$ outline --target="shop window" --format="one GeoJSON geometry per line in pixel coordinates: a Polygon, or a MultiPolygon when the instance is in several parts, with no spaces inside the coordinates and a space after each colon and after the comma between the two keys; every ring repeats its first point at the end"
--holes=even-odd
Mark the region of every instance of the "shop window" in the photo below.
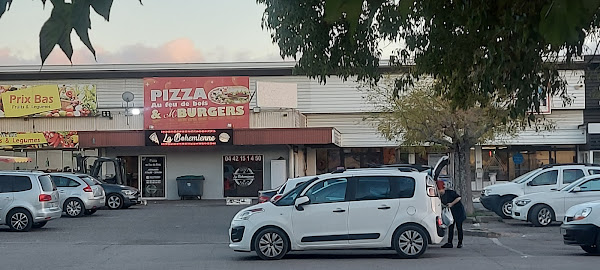
{"type": "Polygon", "coordinates": [[[568,170],[563,170],[563,184],[568,184],[573,182],[584,176],[584,174],[583,170],[579,169],[566,169],[568,170]]]}
{"type": "Polygon", "coordinates": [[[556,170],[551,170],[553,171],[548,171],[541,174],[535,177],[528,185],[533,186],[551,185],[555,185],[557,182],[558,171],[556,170]]]}

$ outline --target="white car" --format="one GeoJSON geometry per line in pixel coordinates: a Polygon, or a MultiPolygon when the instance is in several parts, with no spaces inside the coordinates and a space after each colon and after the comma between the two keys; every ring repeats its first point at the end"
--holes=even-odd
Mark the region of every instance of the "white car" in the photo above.
{"type": "Polygon", "coordinates": [[[80,217],[84,215],[93,215],[97,210],[105,205],[105,192],[102,186],[91,178],[82,178],[74,174],[68,173],[51,173],[50,175],[55,183],[59,192],[60,204],[64,212],[70,217],[80,217]]]}
{"type": "Polygon", "coordinates": [[[231,223],[230,230],[230,248],[236,251],[255,252],[261,259],[281,259],[289,251],[320,249],[392,248],[403,258],[416,258],[422,255],[430,244],[437,244],[441,242],[445,233],[441,218],[441,204],[433,177],[417,171],[406,172],[394,168],[349,170],[318,176],[301,184],[293,189],[276,202],[269,202],[249,207],[236,214],[231,223]]]}
{"type": "Polygon", "coordinates": [[[578,245],[585,251],[592,254],[600,254],[600,200],[577,205],[570,208],[566,211],[564,222],[560,229],[563,236],[564,243],[568,245],[578,245]]]}
{"type": "Polygon", "coordinates": [[[600,199],[600,175],[593,175],[584,177],[557,191],[544,192],[531,194],[517,197],[513,200],[512,217],[519,220],[530,221],[536,226],[546,226],[550,224],[554,221],[562,221],[567,209],[575,205],[600,199]]]}
{"type": "Polygon", "coordinates": [[[480,201],[485,208],[496,213],[503,218],[510,218],[512,214],[512,200],[517,197],[528,194],[542,192],[547,192],[553,189],[560,189],[572,183],[582,177],[600,173],[600,166],[592,164],[550,164],[542,167],[522,175],[507,183],[502,183],[489,186],[484,188],[480,197],[480,201]]]}
{"type": "Polygon", "coordinates": [[[278,188],[276,194],[270,199],[272,202],[276,202],[278,200],[284,195],[299,185],[307,181],[314,179],[317,176],[304,176],[302,177],[292,178],[288,179],[285,183],[278,188]]]}

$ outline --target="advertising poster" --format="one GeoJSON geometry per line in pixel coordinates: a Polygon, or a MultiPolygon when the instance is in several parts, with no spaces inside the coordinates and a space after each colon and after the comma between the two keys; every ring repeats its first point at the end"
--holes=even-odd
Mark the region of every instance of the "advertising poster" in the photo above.
{"type": "Polygon", "coordinates": [[[46,132],[33,133],[13,132],[0,132],[0,146],[24,146],[28,148],[77,148],[79,145],[79,137],[76,131],[63,131],[55,132],[48,131],[46,132]]]}
{"type": "Polygon", "coordinates": [[[145,133],[145,146],[203,146],[226,145],[233,145],[233,140],[232,138],[233,134],[232,130],[157,130],[147,130],[145,133]]]}
{"type": "Polygon", "coordinates": [[[165,156],[140,156],[141,164],[141,182],[142,198],[165,198],[166,195],[165,190],[165,156]]]}
{"type": "Polygon", "coordinates": [[[15,86],[9,85],[0,85],[0,117],[73,117],[96,116],[97,111],[96,85],[19,85],[15,86]]]}
{"type": "Polygon", "coordinates": [[[263,155],[225,155],[223,158],[224,186],[224,197],[257,197],[258,191],[263,189],[263,155]]]}
{"type": "Polygon", "coordinates": [[[251,97],[249,86],[249,77],[157,77],[144,79],[144,129],[155,130],[200,129],[214,129],[249,128],[249,104],[251,97]]]}

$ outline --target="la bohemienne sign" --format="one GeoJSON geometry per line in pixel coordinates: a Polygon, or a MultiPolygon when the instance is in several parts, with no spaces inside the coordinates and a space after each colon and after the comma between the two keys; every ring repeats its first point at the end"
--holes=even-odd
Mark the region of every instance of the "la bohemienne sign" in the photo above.
{"type": "Polygon", "coordinates": [[[226,145],[230,145],[233,143],[232,130],[148,130],[144,132],[146,136],[145,145],[148,146],[203,146],[226,145]]]}

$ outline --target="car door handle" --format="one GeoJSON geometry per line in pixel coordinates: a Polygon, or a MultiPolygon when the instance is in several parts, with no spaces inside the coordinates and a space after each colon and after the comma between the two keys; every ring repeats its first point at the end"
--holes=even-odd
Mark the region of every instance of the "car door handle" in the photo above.
{"type": "Polygon", "coordinates": [[[341,213],[346,211],[346,210],[338,208],[338,209],[333,210],[334,213],[341,213]]]}
{"type": "Polygon", "coordinates": [[[386,210],[391,209],[391,207],[386,205],[384,205],[377,208],[381,210],[386,210]]]}

